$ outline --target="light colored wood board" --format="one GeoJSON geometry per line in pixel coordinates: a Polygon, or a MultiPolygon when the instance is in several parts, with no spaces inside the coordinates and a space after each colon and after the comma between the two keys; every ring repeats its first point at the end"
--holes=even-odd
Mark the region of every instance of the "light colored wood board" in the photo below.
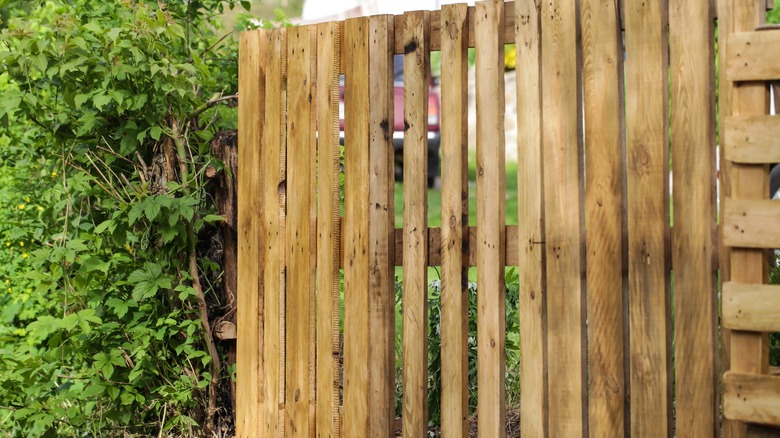
{"type": "Polygon", "coordinates": [[[730,36],[728,42],[728,52],[726,62],[726,78],[730,81],[760,81],[776,79],[780,79],[780,61],[774,55],[778,46],[780,46],[780,32],[773,30],[769,31],[750,31],[742,32],[738,31],[730,36]]]}
{"type": "Polygon", "coordinates": [[[285,125],[283,110],[283,67],[282,56],[286,51],[286,29],[263,32],[268,48],[267,57],[263,63],[266,70],[265,93],[265,107],[261,147],[262,178],[265,182],[262,186],[263,221],[265,234],[263,271],[264,297],[263,343],[264,371],[263,383],[264,389],[264,426],[262,436],[278,437],[283,435],[280,407],[284,400],[284,364],[283,301],[285,290],[284,278],[285,230],[284,232],[286,187],[285,176],[285,125]]]}
{"type": "Polygon", "coordinates": [[[724,326],[730,329],[757,332],[776,332],[780,331],[780,289],[778,285],[744,284],[729,282],[723,285],[723,311],[722,318],[724,326]]]}
{"type": "Polygon", "coordinates": [[[476,48],[477,174],[477,280],[479,285],[477,299],[477,311],[478,401],[477,412],[479,420],[478,437],[505,437],[505,299],[504,272],[505,254],[503,245],[505,241],[505,166],[503,44],[504,3],[499,1],[477,3],[474,31],[476,48]]]}
{"type": "Polygon", "coordinates": [[[748,199],[726,199],[723,208],[723,229],[724,243],[732,247],[753,248],[780,248],[780,231],[777,225],[780,220],[780,203],[766,199],[762,200],[748,199]]]}
{"type": "Polygon", "coordinates": [[[621,437],[625,434],[626,394],[623,340],[624,327],[623,306],[623,217],[622,213],[623,193],[622,137],[623,129],[622,117],[624,113],[621,87],[622,40],[619,28],[620,15],[614,0],[583,0],[581,8],[586,156],[586,184],[585,205],[587,266],[588,360],[588,421],[589,433],[595,436],[621,437]]]}
{"type": "Polygon", "coordinates": [[[630,428],[632,436],[665,436],[671,433],[670,318],[668,277],[665,262],[665,236],[669,227],[668,194],[668,73],[666,22],[666,2],[642,2],[638,0],[627,1],[625,14],[626,26],[626,123],[628,182],[629,319],[630,343],[630,428]]]}
{"type": "Polygon", "coordinates": [[[310,47],[310,76],[312,83],[310,92],[308,112],[311,134],[308,140],[309,164],[309,255],[308,259],[309,287],[308,347],[309,397],[308,414],[309,436],[314,437],[316,433],[316,332],[316,305],[317,235],[317,184],[316,180],[317,174],[317,107],[316,100],[317,96],[318,40],[317,25],[309,25],[310,47]]]}
{"type": "Polygon", "coordinates": [[[547,302],[548,391],[549,395],[549,436],[575,437],[584,435],[583,396],[586,387],[583,381],[583,294],[580,272],[582,267],[580,239],[582,232],[581,227],[578,123],[580,119],[578,96],[579,90],[577,66],[576,27],[577,18],[575,3],[556,0],[543,5],[541,46],[543,71],[556,72],[543,75],[542,81],[543,127],[544,200],[547,302]]]}
{"type": "Polygon", "coordinates": [[[238,150],[239,160],[242,164],[238,174],[238,269],[240,273],[237,289],[238,300],[237,323],[243,335],[237,340],[236,435],[242,438],[249,438],[260,434],[263,408],[263,343],[262,308],[263,286],[261,268],[263,261],[261,246],[262,223],[258,218],[262,217],[261,189],[263,181],[260,151],[264,114],[265,59],[266,41],[260,31],[242,32],[239,44],[239,88],[242,98],[239,104],[238,119],[239,127],[238,150]]]}
{"type": "MultiPolygon", "coordinates": [[[[547,406],[546,355],[545,272],[543,184],[542,134],[540,3],[525,1],[517,4],[514,13],[517,64],[523,67],[523,78],[516,83],[517,102],[518,202],[518,223],[516,236],[512,237],[512,227],[507,227],[506,264],[519,266],[520,290],[519,304],[520,326],[520,371],[521,405],[521,437],[545,437],[548,427],[547,406]],[[510,248],[512,241],[518,245],[513,252],[510,248]],[[518,259],[513,263],[513,254],[518,259]]],[[[506,16],[510,15],[507,7],[506,16]]]]}
{"type": "Polygon", "coordinates": [[[672,257],[674,277],[675,380],[676,435],[680,437],[717,436],[719,419],[717,355],[717,287],[712,270],[714,207],[714,174],[713,157],[715,145],[714,113],[701,110],[714,106],[713,79],[713,21],[710,15],[709,0],[670,0],[669,13],[670,35],[672,155],[674,182],[673,204],[675,231],[672,243],[672,257]]]}
{"type": "Polygon", "coordinates": [[[394,433],[395,405],[395,308],[393,255],[394,243],[394,220],[393,199],[394,181],[392,133],[389,121],[393,121],[393,64],[392,49],[393,21],[390,15],[369,17],[369,96],[370,102],[368,120],[369,128],[369,163],[370,167],[369,184],[369,270],[368,321],[369,345],[367,366],[369,375],[368,409],[370,413],[368,429],[371,437],[391,437],[394,433]]]}
{"type": "Polygon", "coordinates": [[[318,182],[317,261],[317,316],[316,429],[319,437],[335,437],[340,435],[338,426],[340,345],[339,334],[339,254],[340,250],[339,181],[339,76],[341,33],[340,25],[335,23],[318,24],[317,92],[316,96],[318,119],[318,153],[317,178],[318,182]]]}
{"type": "Polygon", "coordinates": [[[344,420],[343,437],[368,437],[368,404],[369,378],[367,365],[369,346],[368,330],[369,216],[368,206],[369,196],[369,81],[369,23],[367,18],[357,18],[344,21],[345,61],[346,68],[345,81],[345,183],[345,221],[343,229],[345,261],[344,276],[344,420]]]}
{"type": "Polygon", "coordinates": [[[405,130],[403,154],[404,178],[404,202],[403,303],[403,378],[402,431],[404,436],[425,436],[427,432],[428,413],[427,408],[427,361],[428,355],[427,344],[428,317],[427,300],[427,269],[426,265],[427,247],[427,140],[428,88],[430,69],[429,43],[430,39],[430,15],[426,10],[404,14],[403,44],[406,48],[404,56],[404,118],[405,130]]]}
{"type": "Polygon", "coordinates": [[[441,368],[442,372],[441,393],[441,434],[447,437],[468,437],[468,431],[468,281],[468,119],[467,73],[468,59],[467,45],[469,32],[467,25],[467,6],[463,4],[442,6],[440,27],[446,31],[442,33],[441,121],[442,199],[441,258],[442,272],[441,307],[441,368]]]}
{"type": "Polygon", "coordinates": [[[288,40],[287,51],[288,67],[287,84],[288,88],[287,149],[287,207],[286,250],[288,254],[286,266],[286,342],[285,415],[286,420],[285,437],[300,437],[309,435],[309,420],[310,386],[309,375],[310,343],[310,312],[313,305],[310,301],[310,217],[311,204],[310,181],[313,158],[310,154],[310,143],[315,134],[315,127],[310,121],[312,86],[314,80],[311,76],[311,58],[317,47],[311,47],[311,26],[302,26],[289,29],[287,33],[288,40]]]}
{"type": "Polygon", "coordinates": [[[724,151],[724,158],[734,162],[746,164],[760,164],[780,162],[780,146],[777,141],[780,136],[780,117],[767,115],[757,115],[755,116],[731,116],[724,119],[725,130],[724,151]]]}
{"type": "Polygon", "coordinates": [[[744,374],[731,371],[724,374],[723,383],[724,398],[723,403],[723,413],[726,418],[745,422],[776,426],[780,426],[780,382],[780,377],[763,375],[744,374]]]}

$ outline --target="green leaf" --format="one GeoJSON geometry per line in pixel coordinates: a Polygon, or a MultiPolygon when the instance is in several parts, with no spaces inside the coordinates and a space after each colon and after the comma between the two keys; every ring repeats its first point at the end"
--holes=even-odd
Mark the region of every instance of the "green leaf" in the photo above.
{"type": "Polygon", "coordinates": [[[155,126],[150,129],[149,134],[156,142],[160,139],[162,133],[162,129],[158,126],[155,126]]]}
{"type": "Polygon", "coordinates": [[[129,306],[127,302],[123,300],[116,298],[110,298],[106,303],[106,305],[113,309],[117,316],[121,318],[125,316],[129,308],[129,306]]]}
{"type": "Polygon", "coordinates": [[[158,196],[151,196],[143,201],[144,207],[144,211],[146,218],[150,221],[154,221],[157,217],[160,211],[161,205],[160,201],[158,196]]]}
{"type": "Polygon", "coordinates": [[[203,221],[210,224],[215,223],[222,222],[225,220],[223,216],[219,215],[210,214],[203,217],[203,221]]]}
{"type": "Polygon", "coordinates": [[[100,110],[106,105],[110,103],[112,99],[111,96],[101,93],[97,93],[93,98],[93,104],[95,108],[100,110]]]}
{"type": "Polygon", "coordinates": [[[102,233],[107,230],[110,226],[114,224],[113,220],[109,219],[99,224],[94,230],[95,234],[98,234],[102,233]]]}
{"type": "Polygon", "coordinates": [[[82,398],[86,398],[102,394],[105,390],[105,386],[93,382],[87,386],[81,394],[82,398]]]}
{"type": "Polygon", "coordinates": [[[242,7],[247,11],[250,11],[251,9],[251,1],[243,0],[240,1],[242,7]]]}

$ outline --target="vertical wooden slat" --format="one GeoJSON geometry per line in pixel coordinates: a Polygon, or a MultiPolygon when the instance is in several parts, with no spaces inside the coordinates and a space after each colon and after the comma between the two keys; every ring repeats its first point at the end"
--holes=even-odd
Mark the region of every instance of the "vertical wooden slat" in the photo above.
{"type": "Polygon", "coordinates": [[[441,393],[441,430],[444,437],[468,437],[468,352],[467,348],[468,328],[468,127],[467,119],[468,103],[467,89],[468,39],[467,15],[468,9],[466,4],[444,5],[441,12],[441,48],[442,56],[441,111],[442,199],[441,256],[442,260],[441,325],[442,388],[441,393]]]}
{"type": "Polygon", "coordinates": [[[263,343],[264,371],[263,375],[264,397],[264,429],[263,437],[279,437],[282,430],[280,406],[284,399],[284,382],[283,319],[285,234],[284,230],[286,189],[285,184],[285,137],[283,105],[283,70],[282,55],[286,50],[285,29],[279,29],[262,33],[268,44],[267,58],[262,61],[266,69],[265,106],[261,148],[262,176],[265,182],[262,186],[263,221],[265,229],[265,257],[263,267],[264,298],[263,343]]]}
{"type": "Polygon", "coordinates": [[[467,69],[467,47],[468,41],[467,4],[443,6],[441,15],[442,81],[442,227],[441,231],[442,281],[441,305],[442,309],[442,387],[441,424],[443,436],[462,437],[467,436],[468,419],[468,356],[467,347],[468,325],[468,204],[467,69]]]}
{"type": "Polygon", "coordinates": [[[669,227],[668,200],[667,76],[666,1],[646,2],[639,0],[626,0],[626,72],[628,196],[630,368],[631,404],[631,436],[660,436],[670,434],[671,412],[670,396],[669,293],[665,262],[665,234],[669,227]]]}
{"type": "Polygon", "coordinates": [[[318,438],[330,438],[339,436],[338,422],[339,390],[339,246],[340,241],[339,216],[339,125],[338,110],[339,100],[340,26],[336,23],[318,24],[317,96],[318,130],[318,183],[317,260],[317,310],[316,429],[318,438]]]}
{"type": "Polygon", "coordinates": [[[369,385],[369,376],[367,364],[369,347],[368,327],[369,247],[369,122],[369,21],[365,18],[357,18],[344,21],[345,60],[345,153],[345,214],[343,231],[345,256],[344,295],[344,437],[368,437],[369,414],[367,400],[369,385]]]}
{"type": "Polygon", "coordinates": [[[403,155],[404,189],[403,316],[403,410],[402,427],[404,436],[414,437],[427,435],[427,366],[428,360],[427,338],[428,320],[427,297],[427,173],[428,167],[427,136],[428,92],[430,72],[430,57],[429,50],[430,24],[428,11],[418,11],[404,14],[404,119],[405,129],[403,155]]]}
{"type": "Polygon", "coordinates": [[[313,158],[310,154],[310,145],[315,133],[315,127],[311,122],[310,114],[312,101],[311,57],[315,50],[311,45],[311,27],[298,27],[287,30],[287,49],[288,69],[287,82],[288,88],[287,149],[287,216],[286,239],[287,260],[286,267],[286,327],[285,430],[286,437],[309,436],[310,368],[310,312],[312,304],[310,300],[310,217],[311,201],[310,197],[311,169],[313,158]]]}
{"type": "Polygon", "coordinates": [[[240,237],[238,249],[238,268],[241,273],[238,284],[237,326],[241,336],[237,338],[237,367],[236,433],[238,437],[247,438],[259,435],[261,428],[263,401],[263,350],[262,303],[263,286],[261,267],[263,263],[263,252],[261,246],[262,218],[261,188],[263,183],[260,149],[263,130],[266,45],[266,39],[260,31],[241,33],[239,52],[239,91],[242,97],[239,106],[239,160],[241,164],[238,174],[238,233],[240,237]]]}
{"type": "Polygon", "coordinates": [[[674,239],[672,243],[672,255],[674,278],[674,298],[676,413],[676,437],[718,436],[717,370],[717,328],[716,321],[717,292],[712,270],[713,243],[712,239],[714,170],[714,113],[710,110],[714,105],[712,73],[713,57],[713,23],[708,0],[671,0],[669,9],[672,106],[671,134],[673,174],[674,239]]]}
{"type": "Polygon", "coordinates": [[[621,152],[622,148],[622,73],[621,68],[623,53],[618,10],[614,0],[583,0],[581,9],[586,157],[586,193],[585,208],[586,216],[588,347],[588,417],[589,433],[593,436],[621,437],[625,434],[625,392],[623,334],[624,330],[623,305],[622,209],[623,195],[621,152]]]}
{"type": "Polygon", "coordinates": [[[584,432],[583,403],[583,347],[582,343],[583,327],[583,299],[581,276],[581,224],[578,152],[579,148],[578,127],[579,118],[578,101],[576,27],[577,18],[574,1],[550,0],[542,6],[542,61],[546,72],[542,82],[543,122],[544,198],[548,328],[547,332],[548,348],[549,433],[551,437],[564,436],[569,437],[582,436],[584,432]]]}
{"type": "Polygon", "coordinates": [[[487,2],[477,3],[475,13],[477,144],[477,258],[478,294],[477,329],[478,371],[478,433],[480,437],[505,437],[505,291],[504,280],[505,250],[505,162],[503,48],[504,3],[499,0],[487,2]]]}
{"type": "Polygon", "coordinates": [[[541,73],[540,2],[523,1],[515,3],[517,65],[522,66],[522,78],[517,81],[518,171],[518,195],[519,199],[518,230],[520,293],[520,352],[521,424],[521,437],[545,437],[548,429],[547,407],[546,354],[545,273],[543,182],[541,73]]]}
{"type": "Polygon", "coordinates": [[[395,344],[394,254],[394,208],[393,204],[394,184],[394,151],[392,143],[393,99],[393,21],[391,15],[369,17],[369,95],[370,103],[368,120],[370,173],[369,180],[369,266],[368,331],[369,335],[368,366],[369,381],[368,408],[370,413],[368,428],[370,437],[390,437],[394,434],[395,402],[394,362],[395,344]]]}
{"type": "MultiPolygon", "coordinates": [[[[769,345],[766,333],[730,331],[730,371],[740,373],[766,374],[768,370],[768,355],[769,345]]],[[[768,195],[768,175],[767,166],[731,163],[730,194],[734,199],[766,199],[768,195]]],[[[760,284],[766,281],[766,270],[767,263],[764,251],[759,249],[731,248],[730,267],[730,281],[735,282],[760,284]]],[[[738,116],[759,115],[768,114],[768,100],[766,83],[762,82],[735,83],[731,96],[731,114],[738,116]]],[[[747,2],[730,0],[727,7],[731,14],[728,24],[729,28],[720,30],[732,33],[750,31],[763,22],[765,12],[760,1],[747,2]]],[[[727,426],[732,437],[740,437],[749,436],[744,423],[731,423],[727,426]]]]}

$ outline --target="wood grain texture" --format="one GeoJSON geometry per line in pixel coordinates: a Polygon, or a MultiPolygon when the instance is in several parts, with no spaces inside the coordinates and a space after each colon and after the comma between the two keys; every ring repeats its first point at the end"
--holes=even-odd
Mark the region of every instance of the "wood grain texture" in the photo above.
{"type": "Polygon", "coordinates": [[[237,340],[236,435],[242,438],[249,438],[259,434],[262,426],[263,396],[263,342],[262,309],[263,285],[261,267],[263,263],[263,252],[261,247],[262,223],[258,218],[262,216],[263,206],[261,198],[263,180],[260,152],[265,107],[264,102],[266,39],[260,31],[242,32],[239,44],[239,92],[242,97],[239,104],[238,119],[239,129],[238,152],[241,165],[238,178],[238,269],[241,273],[237,286],[237,324],[242,336],[237,340]]]}
{"type": "Polygon", "coordinates": [[[504,276],[505,252],[502,246],[505,242],[505,162],[503,52],[504,39],[502,29],[504,21],[504,6],[503,1],[477,2],[475,24],[476,63],[477,159],[477,275],[478,281],[477,310],[478,400],[477,412],[479,420],[478,437],[505,437],[505,295],[504,276]]]}
{"type": "Polygon", "coordinates": [[[712,265],[713,244],[712,225],[715,221],[714,183],[714,151],[715,145],[714,121],[713,40],[713,25],[709,0],[670,0],[669,13],[670,34],[672,159],[674,180],[673,204],[675,231],[672,243],[672,257],[674,277],[675,377],[676,437],[702,437],[717,436],[719,431],[719,418],[717,356],[717,287],[712,265]]]}
{"type": "Polygon", "coordinates": [[[551,437],[563,436],[574,437],[583,436],[585,383],[583,379],[583,324],[583,295],[581,277],[581,221],[579,165],[578,161],[580,140],[577,126],[581,118],[578,98],[579,90],[577,66],[576,27],[577,17],[575,3],[561,0],[547,0],[542,7],[542,63],[545,73],[542,80],[543,124],[544,200],[547,297],[547,343],[548,355],[549,433],[551,437]]]}
{"type": "Polygon", "coordinates": [[[630,410],[630,427],[632,436],[662,436],[671,434],[670,322],[668,272],[664,262],[665,238],[669,226],[668,195],[668,71],[666,23],[667,2],[644,2],[637,0],[626,1],[625,15],[626,25],[626,113],[628,184],[629,304],[631,405],[630,410]]]}
{"type": "Polygon", "coordinates": [[[780,33],[776,30],[750,31],[735,29],[735,33],[730,36],[728,42],[728,53],[726,61],[726,78],[730,81],[760,81],[780,79],[780,62],[774,54],[780,43],[780,33]]]}
{"type": "Polygon", "coordinates": [[[726,418],[747,422],[776,426],[780,426],[780,382],[780,377],[772,376],[738,373],[733,371],[725,373],[723,380],[723,413],[726,418]]]}
{"type": "Polygon", "coordinates": [[[368,354],[369,391],[367,397],[369,416],[369,437],[391,437],[394,432],[395,406],[395,335],[394,230],[394,151],[392,143],[393,95],[393,63],[392,48],[393,22],[391,16],[383,15],[369,18],[369,155],[369,266],[368,331],[370,340],[368,354]]]}
{"type": "Polygon", "coordinates": [[[745,164],[760,164],[780,162],[780,145],[777,140],[780,136],[780,117],[767,115],[756,115],[754,116],[732,116],[724,118],[724,158],[733,162],[745,164]]]}
{"type": "Polygon", "coordinates": [[[441,297],[441,367],[442,371],[441,404],[441,434],[447,437],[468,437],[468,431],[468,302],[468,119],[467,73],[468,59],[467,45],[469,32],[467,25],[467,6],[463,4],[453,5],[443,5],[441,13],[442,42],[441,113],[442,208],[441,249],[442,280],[441,297]]]}
{"type": "Polygon", "coordinates": [[[284,271],[285,261],[285,244],[286,150],[283,81],[283,56],[286,52],[286,29],[262,32],[268,46],[267,58],[262,62],[266,69],[265,94],[265,108],[262,137],[261,157],[263,177],[262,193],[265,257],[263,268],[264,298],[263,356],[265,360],[263,382],[264,390],[264,426],[262,435],[268,437],[278,437],[283,434],[282,415],[280,408],[284,402],[284,325],[283,304],[285,293],[284,271]]]}
{"type": "Polygon", "coordinates": [[[586,189],[585,206],[587,266],[588,362],[588,432],[594,436],[620,437],[625,435],[626,393],[624,362],[623,272],[623,170],[623,117],[622,60],[623,49],[619,26],[619,13],[614,0],[583,0],[581,8],[586,155],[586,189]]]}
{"type": "Polygon", "coordinates": [[[309,419],[310,383],[309,369],[311,327],[310,272],[310,215],[312,204],[310,189],[313,158],[310,153],[311,144],[315,136],[315,128],[310,119],[314,78],[311,77],[311,60],[316,48],[311,46],[311,32],[315,28],[308,26],[289,28],[287,49],[288,69],[287,82],[288,88],[287,149],[287,212],[286,245],[287,258],[286,269],[287,284],[286,291],[286,320],[285,437],[309,436],[309,419]]]}
{"type": "Polygon", "coordinates": [[[780,230],[777,229],[777,225],[780,220],[780,203],[765,199],[761,200],[739,199],[726,199],[723,208],[723,230],[724,244],[734,247],[747,248],[780,248],[780,230]]]}
{"type": "Polygon", "coordinates": [[[339,194],[339,118],[338,114],[339,94],[339,78],[341,27],[336,22],[317,25],[317,110],[318,154],[317,177],[318,190],[317,207],[318,214],[317,229],[317,335],[316,402],[316,430],[318,438],[332,438],[340,435],[338,416],[340,379],[338,367],[340,363],[339,316],[339,263],[340,241],[339,194]]]}
{"type": "Polygon", "coordinates": [[[345,20],[344,28],[345,58],[345,159],[345,221],[343,229],[345,258],[344,279],[344,419],[343,436],[359,438],[368,436],[369,415],[367,399],[369,388],[368,358],[369,344],[368,332],[369,240],[369,146],[369,21],[365,18],[345,20]]]}
{"type": "Polygon", "coordinates": [[[546,437],[548,422],[547,415],[545,277],[543,162],[542,157],[541,45],[540,1],[525,1],[517,4],[514,11],[516,30],[515,37],[517,64],[523,67],[523,78],[516,83],[517,100],[518,201],[518,224],[516,238],[510,237],[512,228],[507,228],[507,265],[519,265],[520,358],[521,418],[521,437],[546,437]],[[511,241],[516,243],[515,251],[509,251],[511,241]],[[518,259],[516,263],[512,263],[513,254],[518,259]]]}
{"type": "Polygon", "coordinates": [[[427,375],[428,349],[427,269],[426,265],[427,245],[427,172],[428,168],[427,139],[428,89],[430,70],[429,40],[430,36],[430,17],[427,11],[405,13],[403,37],[404,49],[404,120],[405,130],[403,154],[404,190],[403,317],[403,384],[402,431],[404,436],[426,436],[428,422],[427,399],[428,379],[427,375]]]}
{"type": "Polygon", "coordinates": [[[729,329],[759,332],[780,332],[780,290],[780,286],[775,285],[745,284],[728,282],[723,285],[723,325],[729,329]]]}

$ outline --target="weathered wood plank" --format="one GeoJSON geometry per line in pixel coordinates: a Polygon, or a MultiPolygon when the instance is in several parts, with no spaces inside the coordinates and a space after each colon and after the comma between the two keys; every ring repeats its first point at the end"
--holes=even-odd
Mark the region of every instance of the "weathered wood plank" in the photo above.
{"type": "Polygon", "coordinates": [[[394,263],[394,149],[392,143],[393,98],[393,58],[392,51],[393,21],[390,15],[369,17],[369,163],[370,167],[369,186],[369,273],[368,332],[370,338],[368,356],[369,390],[368,394],[369,426],[369,437],[391,437],[394,433],[395,405],[395,326],[394,263]]]}
{"type": "Polygon", "coordinates": [[[729,329],[758,332],[776,332],[780,330],[780,287],[776,285],[744,284],[729,282],[723,285],[723,325],[729,329]]]}
{"type": "Polygon", "coordinates": [[[754,31],[738,31],[730,36],[728,42],[728,53],[726,61],[726,78],[730,81],[759,81],[780,79],[780,60],[774,55],[780,43],[780,32],[775,29],[770,30],[754,31]]]}
{"type": "Polygon", "coordinates": [[[586,189],[585,206],[587,266],[588,362],[588,425],[591,436],[621,437],[625,432],[625,404],[626,396],[624,363],[623,270],[623,217],[622,213],[623,193],[623,168],[622,149],[623,117],[622,61],[623,55],[622,40],[619,28],[620,15],[614,0],[583,0],[581,8],[586,155],[586,189]]]}
{"type": "Polygon", "coordinates": [[[441,430],[443,437],[468,437],[468,283],[468,119],[467,72],[468,60],[467,45],[469,34],[467,23],[467,6],[463,4],[442,6],[440,27],[447,31],[442,33],[441,123],[442,197],[441,259],[442,271],[441,308],[441,367],[442,371],[441,408],[441,430]]]}
{"type": "Polygon", "coordinates": [[[478,432],[479,437],[505,437],[505,297],[504,274],[505,254],[503,245],[505,241],[505,164],[503,52],[504,36],[502,30],[504,19],[504,5],[501,0],[477,3],[474,29],[476,51],[477,173],[477,276],[479,285],[477,298],[478,412],[479,421],[478,432]]]}
{"type": "Polygon", "coordinates": [[[739,199],[726,199],[723,208],[723,229],[724,243],[732,247],[749,248],[780,248],[780,230],[777,226],[780,220],[780,203],[765,199],[761,200],[739,199]]]}
{"type": "Polygon", "coordinates": [[[239,125],[238,152],[241,165],[238,177],[238,268],[241,273],[237,286],[237,324],[243,335],[237,340],[236,435],[242,438],[250,438],[259,434],[262,426],[263,397],[263,334],[262,313],[263,282],[261,268],[263,264],[263,252],[261,246],[263,224],[261,220],[263,208],[261,197],[263,183],[260,150],[263,131],[264,109],[266,42],[265,36],[259,31],[241,33],[239,52],[239,91],[242,97],[239,104],[238,121],[239,125]]]}
{"type": "Polygon", "coordinates": [[[344,292],[344,414],[343,436],[348,437],[368,437],[369,412],[368,407],[369,375],[367,366],[369,346],[368,330],[369,214],[369,126],[368,119],[370,107],[369,86],[369,23],[367,17],[345,20],[344,28],[345,58],[345,165],[345,221],[343,229],[345,257],[344,292]]]}
{"type": "Polygon", "coordinates": [[[754,116],[733,116],[727,117],[723,120],[725,137],[724,146],[724,158],[737,163],[748,164],[780,163],[780,145],[777,140],[780,136],[780,118],[776,116],[764,115],[756,115],[754,116]]]}
{"type": "Polygon", "coordinates": [[[430,72],[430,14],[426,11],[405,13],[403,34],[404,56],[404,118],[405,130],[403,156],[404,193],[403,312],[403,394],[402,430],[404,436],[426,436],[428,414],[427,409],[427,360],[428,356],[427,341],[428,318],[427,299],[427,178],[428,163],[427,144],[428,87],[430,72]]]}
{"type": "Polygon", "coordinates": [[[316,48],[311,45],[311,32],[315,28],[308,26],[290,28],[287,33],[288,84],[287,151],[287,207],[286,250],[288,254],[286,266],[286,346],[285,409],[285,437],[300,437],[309,435],[309,417],[310,389],[309,370],[311,325],[310,278],[310,213],[312,206],[310,189],[313,158],[310,154],[311,143],[315,136],[315,128],[310,118],[314,78],[310,77],[312,69],[311,60],[316,48]]]}
{"type": "Polygon", "coordinates": [[[723,413],[726,418],[747,422],[776,426],[780,426],[780,382],[780,377],[772,376],[739,373],[731,371],[724,374],[723,382],[723,413]]]}
{"type": "Polygon", "coordinates": [[[669,227],[668,176],[668,69],[666,24],[667,1],[645,2],[638,0],[625,0],[626,33],[626,124],[628,179],[629,319],[630,335],[630,427],[632,436],[665,436],[671,434],[671,356],[668,272],[665,262],[665,236],[669,227]]]}
{"type": "Polygon", "coordinates": [[[317,314],[316,429],[318,437],[328,438],[340,436],[338,416],[340,379],[338,370],[340,350],[339,329],[339,259],[340,247],[339,188],[339,77],[341,34],[341,26],[336,23],[318,24],[317,91],[316,97],[318,117],[318,160],[317,171],[318,189],[317,208],[318,212],[317,231],[317,314]]]}
{"type": "MultiPolygon", "coordinates": [[[[729,340],[730,370],[737,373],[765,374],[768,370],[768,338],[766,334],[731,331],[729,340]]],[[[730,164],[729,185],[730,196],[736,199],[764,199],[768,197],[768,173],[764,165],[730,164]]],[[[730,281],[757,285],[765,282],[767,261],[763,250],[757,249],[731,248],[730,267],[730,281]]],[[[736,33],[752,31],[763,22],[764,11],[760,2],[743,2],[736,0],[729,0],[726,6],[730,13],[728,21],[723,29],[727,35],[728,47],[726,55],[730,59],[734,54],[734,47],[732,43],[736,33]]],[[[768,113],[768,97],[765,83],[735,84],[731,97],[731,115],[738,116],[763,115],[768,113]]],[[[747,436],[747,430],[744,423],[728,423],[728,433],[733,438],[741,438],[747,436]]],[[[726,240],[727,225],[722,224],[723,243],[727,245],[726,240]]],[[[725,209],[728,202],[724,202],[721,208],[725,209]]]]}
{"type": "Polygon", "coordinates": [[[518,223],[516,237],[512,238],[513,227],[507,227],[506,264],[510,266],[519,265],[520,291],[519,303],[520,325],[520,351],[521,425],[521,437],[545,437],[548,428],[547,405],[546,357],[545,270],[543,187],[541,73],[541,43],[540,2],[525,1],[517,4],[513,15],[506,11],[505,16],[514,15],[517,64],[523,67],[523,78],[516,83],[517,100],[518,202],[518,223]],[[517,246],[513,252],[510,248],[513,241],[517,246]]]}
{"type": "Polygon", "coordinates": [[[717,356],[717,287],[712,265],[713,244],[712,225],[715,221],[714,184],[714,156],[715,141],[714,124],[713,20],[711,16],[709,0],[671,0],[669,9],[672,106],[672,157],[674,181],[673,205],[674,209],[675,233],[672,242],[673,270],[674,274],[675,379],[676,437],[702,437],[717,436],[719,431],[719,418],[717,356]]]}
{"type": "Polygon", "coordinates": [[[581,217],[579,165],[578,161],[580,140],[578,126],[580,119],[579,90],[577,66],[576,27],[577,17],[575,4],[569,1],[553,0],[543,6],[541,47],[544,70],[555,73],[546,74],[542,81],[543,123],[544,199],[547,299],[547,342],[548,356],[549,436],[575,437],[584,435],[584,398],[586,386],[583,381],[583,298],[581,275],[581,217]]]}
{"type": "Polygon", "coordinates": [[[264,436],[277,437],[283,434],[282,413],[280,409],[284,402],[284,306],[285,282],[284,277],[285,255],[286,149],[283,81],[284,69],[283,56],[286,52],[286,29],[263,32],[268,44],[267,58],[262,62],[266,69],[265,94],[265,107],[261,147],[262,177],[266,183],[262,185],[262,195],[265,253],[263,268],[264,300],[263,355],[265,361],[263,381],[264,393],[264,436]]]}

